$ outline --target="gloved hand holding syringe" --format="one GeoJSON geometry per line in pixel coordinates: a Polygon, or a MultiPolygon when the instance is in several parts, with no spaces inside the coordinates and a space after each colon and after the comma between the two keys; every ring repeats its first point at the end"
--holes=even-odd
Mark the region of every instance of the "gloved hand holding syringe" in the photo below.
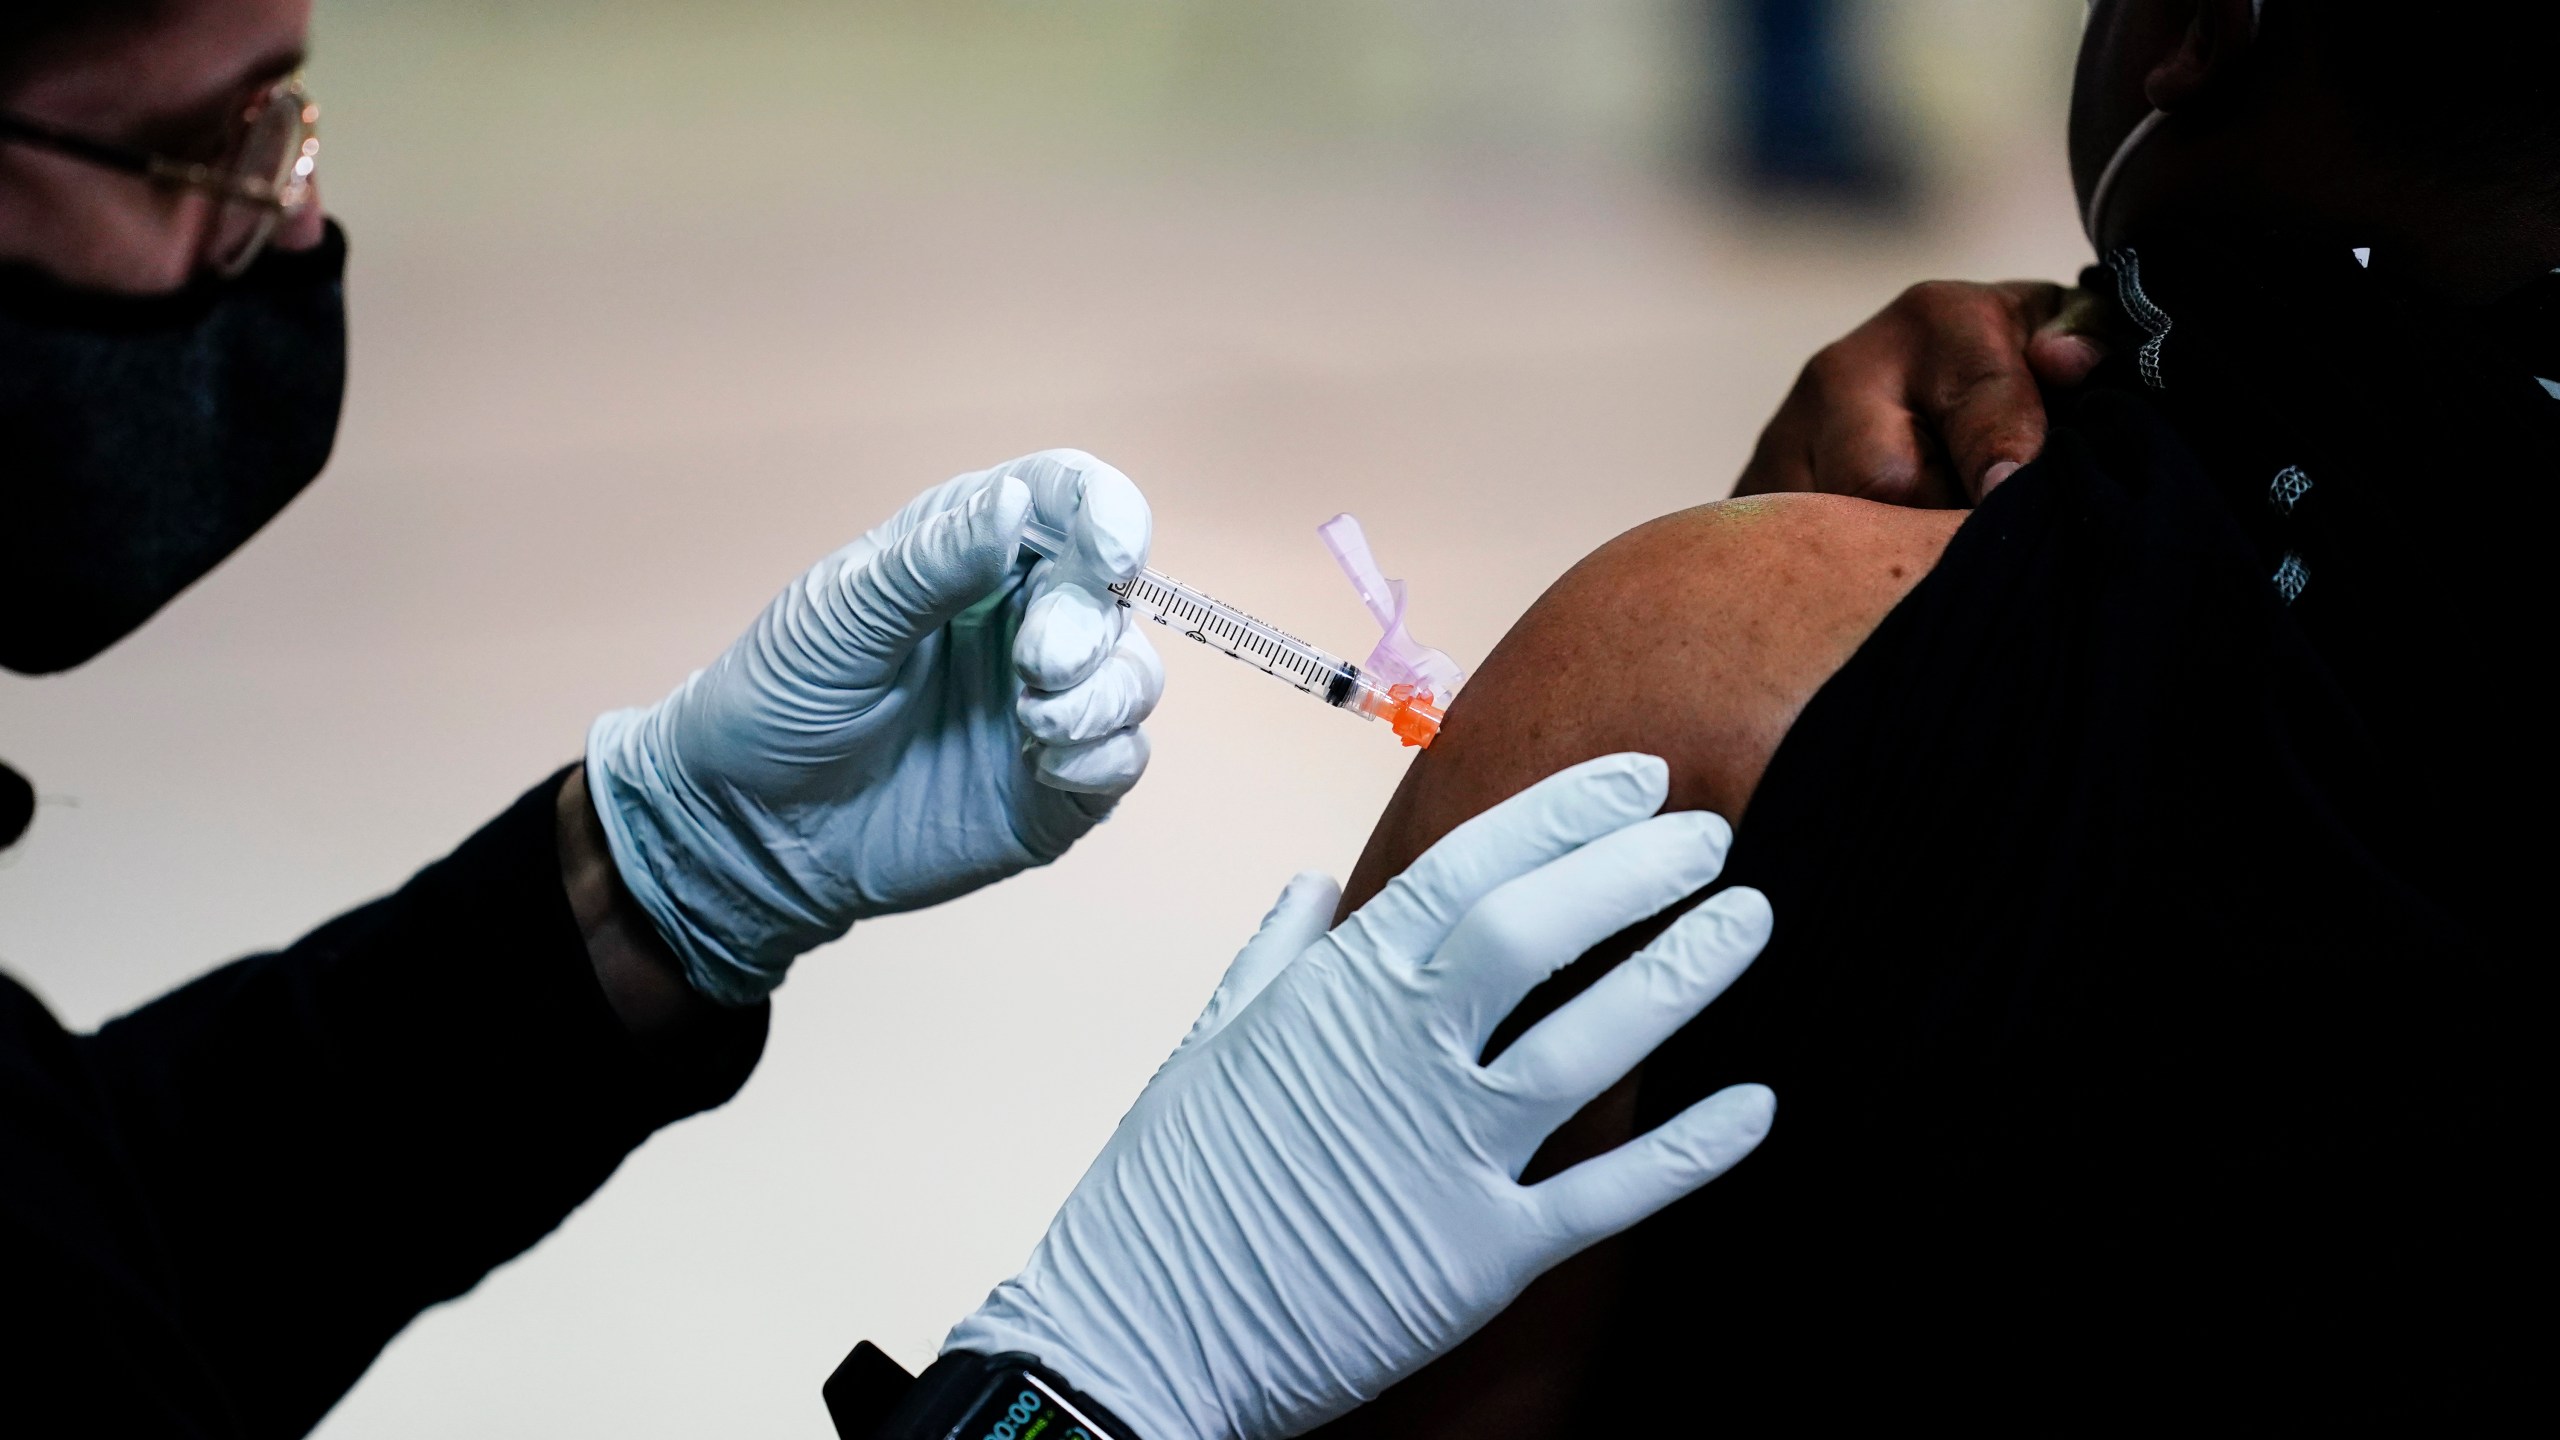
{"type": "MultiPolygon", "coordinates": [[[[1124,607],[1243,661],[1335,707],[1389,723],[1406,746],[1427,747],[1436,736],[1447,706],[1467,674],[1445,653],[1414,641],[1404,627],[1405,586],[1380,572],[1356,518],[1341,513],[1318,530],[1385,633],[1365,664],[1354,665],[1151,568],[1109,589],[1124,607]]],[[[1044,558],[1055,560],[1067,544],[1066,535],[1034,518],[1025,524],[1021,543],[1044,558]]]]}
{"type": "Polygon", "coordinates": [[[1143,497],[1123,473],[1082,451],[1053,450],[945,481],[785,588],[739,642],[656,705],[608,713],[591,728],[585,776],[621,881],[677,954],[694,989],[734,1006],[756,1002],[778,985],[796,958],[865,919],[929,906],[1058,857],[1103,819],[1144,771],[1150,747],[1141,726],[1163,688],[1162,666],[1129,617],[1141,612],[1352,712],[1388,721],[1410,745],[1428,744],[1463,672],[1445,656],[1414,644],[1402,629],[1402,587],[1383,579],[1347,516],[1324,531],[1387,634],[1364,666],[1354,666],[1145,568],[1152,522],[1143,497]],[[1026,574],[1019,564],[1026,546],[1046,558],[1026,574]]]}

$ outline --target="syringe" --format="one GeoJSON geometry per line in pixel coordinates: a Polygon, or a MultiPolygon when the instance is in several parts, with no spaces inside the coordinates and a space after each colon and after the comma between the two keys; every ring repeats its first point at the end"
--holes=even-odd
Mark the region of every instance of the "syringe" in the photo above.
{"type": "MultiPolygon", "coordinates": [[[[1386,683],[1356,666],[1151,568],[1110,589],[1124,607],[1248,664],[1338,708],[1388,723],[1406,746],[1427,747],[1437,735],[1448,697],[1419,693],[1415,685],[1386,683]]],[[[1023,545],[1053,560],[1067,547],[1064,534],[1034,519],[1025,523],[1023,545]]]]}

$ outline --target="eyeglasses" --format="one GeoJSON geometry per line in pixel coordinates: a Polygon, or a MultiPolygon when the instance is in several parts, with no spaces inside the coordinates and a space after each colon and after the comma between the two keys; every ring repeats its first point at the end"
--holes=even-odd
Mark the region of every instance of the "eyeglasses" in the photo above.
{"type": "Polygon", "coordinates": [[[317,127],[319,108],[296,75],[275,83],[254,97],[239,114],[223,159],[210,163],[175,158],[139,148],[70,133],[37,121],[0,112],[0,140],[29,144],[164,185],[212,194],[222,202],[204,254],[224,277],[242,273],[263,250],[282,220],[311,203],[319,146],[317,127]]]}

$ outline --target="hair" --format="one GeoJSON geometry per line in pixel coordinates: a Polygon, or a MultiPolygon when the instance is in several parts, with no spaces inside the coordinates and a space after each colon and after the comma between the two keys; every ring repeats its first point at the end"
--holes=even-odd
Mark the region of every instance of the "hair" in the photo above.
{"type": "Polygon", "coordinates": [[[166,0],[0,0],[0,86],[13,88],[28,66],[39,58],[48,44],[79,31],[150,17],[166,0]]]}
{"type": "Polygon", "coordinates": [[[2393,165],[2452,182],[2560,193],[2560,28],[2560,5],[2547,0],[2472,0],[2423,11],[2396,0],[2279,0],[2269,7],[2268,26],[2298,35],[2324,73],[2348,97],[2361,143],[2393,165]]]}

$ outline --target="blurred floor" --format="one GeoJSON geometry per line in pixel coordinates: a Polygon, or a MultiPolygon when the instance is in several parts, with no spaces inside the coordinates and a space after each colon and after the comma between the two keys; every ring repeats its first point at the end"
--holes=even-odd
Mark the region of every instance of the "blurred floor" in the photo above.
{"type": "MultiPolygon", "coordinates": [[[[0,867],[0,963],[90,1025],[226,956],[273,944],[401,878],[576,752],[594,711],[651,699],[719,649],[784,580],[933,480],[1050,444],[1089,447],[1135,475],[1158,507],[1157,564],[1337,649],[1365,652],[1364,616],[1311,532],[1348,507],[1415,591],[1418,634],[1473,661],[1561,568],[1629,524],[1722,494],[1802,358],[1916,278],[2070,273],[2083,259],[2059,162],[2058,104],[2075,6],[2030,0],[1934,0],[1893,8],[1876,36],[1911,95],[1937,192],[1914,231],[1742,216],[1661,178],[1683,89],[1669,3],[1237,3],[533,4],[322,1],[314,82],[328,106],[327,196],[353,232],[354,391],[332,471],[268,533],[129,644],[70,678],[0,683],[0,749],[46,796],[34,830],[0,867]]],[[[868,925],[805,964],[779,998],[769,1058],[738,1103],[653,1141],[559,1236],[403,1336],[322,1435],[824,1435],[815,1386],[854,1338],[875,1337],[912,1364],[1022,1253],[1291,870],[1347,870],[1403,763],[1389,737],[1170,638],[1154,773],[1114,821],[1060,865],[950,908],[868,925]]]]}

